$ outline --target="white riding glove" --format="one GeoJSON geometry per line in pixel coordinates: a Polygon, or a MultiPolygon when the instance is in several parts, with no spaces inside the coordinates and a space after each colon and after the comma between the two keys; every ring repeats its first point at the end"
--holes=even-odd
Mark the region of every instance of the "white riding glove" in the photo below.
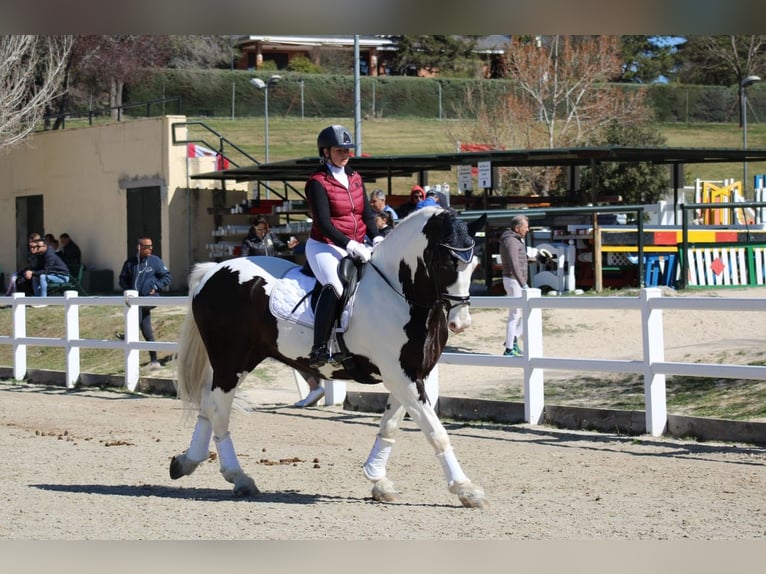
{"type": "Polygon", "coordinates": [[[368,246],[350,239],[346,246],[346,249],[349,254],[353,258],[365,263],[369,261],[371,256],[371,250],[368,246]]]}
{"type": "Polygon", "coordinates": [[[383,241],[384,237],[385,236],[379,235],[375,237],[372,239],[373,248],[383,241]]]}

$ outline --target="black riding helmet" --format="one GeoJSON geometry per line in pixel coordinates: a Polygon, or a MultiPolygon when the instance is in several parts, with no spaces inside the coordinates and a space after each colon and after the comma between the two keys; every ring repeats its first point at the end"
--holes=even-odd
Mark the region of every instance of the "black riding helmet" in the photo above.
{"type": "Polygon", "coordinates": [[[321,159],[323,156],[322,149],[332,147],[351,148],[355,147],[351,134],[343,125],[332,125],[323,129],[318,135],[317,142],[318,152],[321,159]]]}

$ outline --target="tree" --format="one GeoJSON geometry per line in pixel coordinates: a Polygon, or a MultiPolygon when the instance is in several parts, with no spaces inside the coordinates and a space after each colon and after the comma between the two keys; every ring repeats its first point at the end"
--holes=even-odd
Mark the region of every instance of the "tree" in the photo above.
{"type": "Polygon", "coordinates": [[[634,35],[620,36],[622,65],[620,76],[613,80],[617,81],[635,83],[651,83],[656,81],[660,78],[670,79],[674,76],[676,64],[676,46],[665,37],[634,35]]]}
{"type": "Polygon", "coordinates": [[[232,36],[205,35],[179,35],[168,38],[170,53],[167,64],[169,68],[188,69],[207,69],[211,68],[228,69],[233,66],[234,60],[239,51],[234,45],[234,40],[232,36]]]}
{"type": "MultiPolygon", "coordinates": [[[[466,93],[466,110],[458,115],[477,118],[475,122],[464,122],[457,127],[449,127],[454,140],[489,144],[496,149],[548,148],[589,145],[601,138],[603,130],[614,120],[626,125],[642,123],[650,115],[642,89],[626,90],[608,83],[610,79],[619,76],[621,67],[617,39],[613,37],[552,37],[514,38],[507,53],[508,71],[513,88],[504,98],[490,99],[481,93],[466,93]]],[[[538,193],[546,195],[555,191],[559,172],[558,168],[543,167],[507,170],[504,186],[518,193],[538,193]]]]}
{"type": "Polygon", "coordinates": [[[397,50],[392,62],[392,68],[398,75],[419,75],[424,72],[428,75],[456,70],[465,65],[466,61],[473,59],[476,41],[472,38],[444,35],[421,35],[415,36],[404,35],[392,37],[397,45],[397,50]]]}
{"type": "Polygon", "coordinates": [[[763,70],[766,65],[766,36],[699,36],[687,36],[687,41],[678,49],[681,65],[678,76],[679,81],[686,84],[730,86],[740,82],[745,77],[763,70]]]}
{"type": "MultiPolygon", "coordinates": [[[[644,204],[657,202],[669,187],[669,174],[668,167],[644,162],[629,163],[625,162],[609,162],[600,164],[594,168],[586,167],[581,169],[581,191],[589,202],[597,202],[599,194],[621,196],[626,204],[644,204]]],[[[624,124],[618,121],[612,121],[605,129],[601,140],[593,143],[598,145],[611,146],[633,146],[639,143],[644,146],[664,146],[667,142],[655,126],[648,124],[624,124]]]]}
{"type": "Polygon", "coordinates": [[[0,150],[9,148],[19,143],[30,133],[39,127],[44,114],[56,97],[61,95],[63,74],[73,42],[73,36],[0,35],[0,150]]]}
{"type": "Polygon", "coordinates": [[[147,75],[152,67],[165,66],[169,60],[172,52],[170,40],[168,36],[138,36],[134,35],[96,36],[78,36],[72,52],[73,69],[77,70],[77,77],[72,81],[84,83],[94,95],[106,94],[108,98],[108,107],[112,108],[112,117],[116,119],[117,113],[116,108],[122,105],[123,88],[127,81],[139,81],[147,75]]]}

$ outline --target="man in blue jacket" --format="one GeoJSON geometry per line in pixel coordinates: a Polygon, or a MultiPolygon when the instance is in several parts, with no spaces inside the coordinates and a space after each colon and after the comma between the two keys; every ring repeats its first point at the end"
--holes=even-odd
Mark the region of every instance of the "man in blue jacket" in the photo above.
{"type": "MultiPolygon", "coordinates": [[[[159,256],[152,255],[153,242],[150,237],[143,236],[138,238],[136,255],[127,259],[122,268],[119,278],[120,287],[124,290],[136,290],[140,296],[159,296],[159,291],[171,284],[171,274],[159,256]]],[[[140,328],[145,341],[155,341],[151,323],[151,312],[152,306],[140,306],[140,328]]],[[[149,351],[150,357],[149,370],[155,370],[161,368],[156,351],[149,351]]]]}

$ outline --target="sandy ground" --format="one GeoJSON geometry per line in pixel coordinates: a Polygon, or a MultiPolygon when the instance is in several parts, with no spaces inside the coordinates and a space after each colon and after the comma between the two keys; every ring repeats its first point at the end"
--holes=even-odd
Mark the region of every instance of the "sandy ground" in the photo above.
{"type": "MultiPolygon", "coordinates": [[[[252,499],[233,499],[213,457],[192,475],[173,482],[168,475],[169,458],[187,448],[192,431],[178,400],[129,394],[120,391],[74,390],[0,382],[0,540],[531,540],[757,540],[766,537],[766,449],[745,445],[704,443],[559,430],[544,427],[447,424],[447,429],[465,473],[484,488],[491,506],[486,510],[466,509],[448,492],[439,465],[419,430],[406,419],[389,464],[389,476],[401,490],[400,501],[386,505],[374,502],[361,468],[377,431],[378,415],[343,411],[340,407],[292,408],[297,395],[292,376],[281,376],[277,366],[269,366],[269,377],[260,385],[248,382],[245,395],[251,409],[232,413],[231,431],[243,468],[254,477],[262,493],[252,499]]],[[[672,317],[666,312],[667,355],[692,359],[719,348],[747,354],[760,352],[766,340],[763,319],[704,316],[672,317]]],[[[556,318],[557,329],[544,339],[548,350],[579,356],[633,356],[637,335],[627,317],[564,312],[556,318]]],[[[498,386],[520,382],[520,371],[451,367],[440,372],[440,393],[452,396],[477,396],[498,386]]],[[[453,347],[496,352],[502,350],[504,317],[497,311],[476,309],[474,329],[450,340],[453,347]]],[[[738,296],[760,297],[760,291],[741,291],[738,296]]]]}

